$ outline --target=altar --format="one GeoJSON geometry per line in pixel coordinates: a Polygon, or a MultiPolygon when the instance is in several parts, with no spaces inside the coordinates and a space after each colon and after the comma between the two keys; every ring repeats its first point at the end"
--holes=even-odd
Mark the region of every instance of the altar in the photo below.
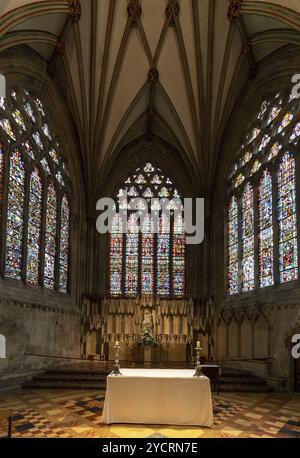
{"type": "Polygon", "coordinates": [[[122,376],[108,375],[107,380],[107,387],[103,413],[103,422],[108,424],[115,423],[156,424],[181,425],[192,425],[212,427],[213,423],[213,414],[210,381],[206,376],[193,377],[195,370],[185,369],[121,369],[122,376]]]}

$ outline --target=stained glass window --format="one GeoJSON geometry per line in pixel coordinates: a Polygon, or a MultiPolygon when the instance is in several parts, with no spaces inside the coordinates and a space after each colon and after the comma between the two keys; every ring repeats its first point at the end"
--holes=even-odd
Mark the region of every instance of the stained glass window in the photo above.
{"type": "Polygon", "coordinates": [[[259,281],[260,287],[270,286],[273,285],[273,222],[272,218],[273,214],[272,203],[272,178],[269,171],[265,170],[260,181],[258,193],[259,211],[259,281]]]}
{"type": "Polygon", "coordinates": [[[29,200],[28,228],[27,249],[27,261],[26,268],[27,282],[31,284],[39,284],[39,278],[40,254],[41,232],[42,204],[42,183],[38,169],[35,166],[31,173],[30,179],[29,200]]]}
{"type": "Polygon", "coordinates": [[[148,214],[144,219],[142,224],[141,247],[141,289],[142,293],[147,294],[154,292],[154,232],[153,223],[151,218],[148,214]]]}
{"type": "Polygon", "coordinates": [[[157,239],[157,293],[162,296],[168,296],[170,293],[170,235],[170,222],[166,215],[162,215],[160,219],[159,226],[159,233],[157,239]]]}
{"type": "Polygon", "coordinates": [[[138,222],[134,214],[129,217],[128,224],[128,231],[126,239],[126,246],[125,250],[126,255],[125,270],[125,294],[128,296],[134,296],[138,291],[138,269],[139,247],[139,229],[138,222]]]}
{"type": "Polygon", "coordinates": [[[110,283],[109,285],[110,295],[115,296],[122,296],[123,267],[123,248],[124,244],[123,240],[122,221],[119,215],[115,215],[112,222],[112,227],[110,241],[110,283]]]}
{"type": "Polygon", "coordinates": [[[25,166],[21,154],[18,150],[14,150],[11,155],[10,160],[9,179],[8,202],[7,216],[6,235],[5,271],[5,276],[15,279],[21,279],[22,273],[22,257],[23,237],[24,215],[24,209],[25,173],[25,166]]]}
{"type": "Polygon", "coordinates": [[[249,291],[254,289],[254,219],[253,196],[253,189],[249,182],[246,186],[242,196],[242,291],[244,292],[249,291]]]}
{"type": "Polygon", "coordinates": [[[297,233],[296,212],[296,193],[295,170],[295,160],[291,153],[285,153],[283,156],[279,166],[278,177],[278,210],[279,232],[279,264],[280,282],[286,282],[292,280],[297,279],[298,275],[297,233]]]}
{"type": "Polygon", "coordinates": [[[148,162],[144,166],[138,167],[133,174],[125,179],[123,185],[118,192],[118,204],[119,210],[128,209],[129,214],[127,232],[121,235],[116,229],[110,236],[109,283],[110,296],[118,296],[122,295],[132,297],[138,294],[156,294],[163,297],[172,296],[180,297],[185,295],[185,227],[183,219],[177,220],[182,208],[181,197],[172,179],[165,175],[162,170],[148,162]],[[142,210],[146,217],[136,221],[133,211],[142,210]],[[164,214],[163,210],[167,210],[169,215],[164,214]],[[127,193],[128,199],[123,200],[127,193]],[[134,205],[134,199],[139,199],[134,205]]]}
{"type": "Polygon", "coordinates": [[[60,233],[59,268],[59,290],[62,292],[67,292],[68,286],[69,264],[70,239],[70,210],[69,201],[67,195],[64,195],[61,202],[61,224],[60,233]]]}
{"type": "Polygon", "coordinates": [[[55,261],[57,245],[56,224],[57,226],[57,195],[53,183],[49,184],[47,191],[46,223],[45,240],[45,249],[44,282],[44,286],[50,289],[53,289],[55,285],[55,261]]]}
{"type": "Polygon", "coordinates": [[[299,102],[292,94],[278,93],[263,102],[258,114],[254,116],[238,152],[234,157],[234,164],[228,176],[228,187],[230,194],[228,210],[227,247],[227,291],[229,295],[250,291],[259,288],[269,287],[277,283],[284,283],[298,279],[298,254],[296,198],[296,163],[299,159],[294,151],[300,137],[299,102]],[[253,223],[257,220],[257,228],[253,223]],[[247,142],[250,146],[245,149],[247,142]]]}
{"type": "Polygon", "coordinates": [[[176,296],[181,296],[184,294],[185,284],[185,230],[184,223],[182,217],[178,216],[174,221],[173,244],[173,293],[176,296]]]}
{"type": "Polygon", "coordinates": [[[237,199],[234,195],[231,200],[229,208],[228,223],[228,291],[230,295],[237,294],[239,291],[238,261],[238,204],[237,199]]]}
{"type": "Polygon", "coordinates": [[[15,91],[10,89],[5,99],[0,98],[0,136],[2,141],[8,145],[5,154],[8,164],[7,170],[8,176],[4,181],[4,152],[0,141],[0,216],[1,218],[2,200],[7,200],[6,216],[0,219],[0,228],[5,234],[5,239],[3,245],[4,250],[0,255],[0,264],[4,266],[3,272],[4,276],[14,279],[22,279],[31,285],[39,285],[51,288],[57,287],[60,291],[67,291],[70,243],[69,238],[70,229],[69,212],[69,203],[65,193],[69,184],[69,176],[63,159],[60,153],[61,148],[60,143],[52,131],[50,122],[46,121],[46,110],[41,100],[33,96],[30,90],[15,91]],[[47,210],[43,209],[43,196],[47,196],[47,210]],[[61,211],[58,215],[57,199],[61,199],[61,211]],[[48,187],[44,180],[45,174],[52,183],[48,187]],[[46,212],[45,221],[42,217],[43,210],[46,212]],[[46,246],[45,253],[42,253],[42,246],[46,246]],[[57,196],[55,189],[60,189],[57,196]],[[44,273],[40,271],[43,264],[44,273]],[[44,284],[40,283],[44,277],[44,284]],[[15,147],[16,143],[22,146],[15,147]]]}

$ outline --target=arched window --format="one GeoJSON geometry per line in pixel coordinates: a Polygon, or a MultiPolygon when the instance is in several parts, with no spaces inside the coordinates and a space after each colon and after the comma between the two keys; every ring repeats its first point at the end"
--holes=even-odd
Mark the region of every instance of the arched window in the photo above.
{"type": "Polygon", "coordinates": [[[229,192],[227,251],[227,291],[229,295],[248,292],[298,279],[298,242],[297,238],[296,173],[298,142],[300,135],[300,124],[299,119],[300,103],[292,93],[287,95],[278,93],[263,102],[260,111],[255,117],[230,173],[228,182],[229,192]]]}
{"type": "Polygon", "coordinates": [[[19,92],[12,90],[5,99],[0,98],[0,230],[5,233],[4,243],[0,243],[0,267],[0,275],[14,280],[22,280],[32,286],[42,286],[64,292],[68,290],[70,243],[70,204],[66,191],[70,185],[66,166],[61,153],[61,147],[59,141],[49,126],[49,117],[42,101],[27,90],[19,92]]]}
{"type": "Polygon", "coordinates": [[[182,297],[185,293],[185,246],[186,242],[184,221],[180,215],[182,206],[179,194],[172,181],[161,170],[150,163],[146,163],[143,167],[139,167],[134,174],[126,179],[123,187],[119,190],[117,207],[118,213],[114,216],[110,238],[109,261],[109,292],[111,296],[118,296],[133,297],[138,294],[155,294],[165,297],[171,296],[182,297]],[[136,214],[137,209],[144,213],[145,217],[140,219],[136,214]],[[125,209],[128,213],[128,220],[120,216],[125,209]],[[127,220],[127,232],[123,227],[127,220]],[[165,206],[168,212],[161,212],[165,206]]]}

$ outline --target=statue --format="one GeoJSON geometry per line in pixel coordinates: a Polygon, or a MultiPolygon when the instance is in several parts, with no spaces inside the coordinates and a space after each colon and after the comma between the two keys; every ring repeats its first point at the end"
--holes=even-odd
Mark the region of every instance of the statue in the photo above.
{"type": "Polygon", "coordinates": [[[153,319],[152,314],[149,308],[146,308],[144,311],[144,315],[142,325],[142,331],[145,332],[145,331],[151,329],[153,332],[153,319]]]}

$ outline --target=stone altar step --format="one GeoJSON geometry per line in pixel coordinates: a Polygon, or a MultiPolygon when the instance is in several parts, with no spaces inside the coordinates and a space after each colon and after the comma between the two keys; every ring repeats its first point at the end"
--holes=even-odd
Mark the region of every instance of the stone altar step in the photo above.
{"type": "MultiPolygon", "coordinates": [[[[32,388],[37,389],[41,388],[56,389],[70,389],[105,390],[106,384],[106,378],[112,369],[111,365],[107,366],[103,365],[100,368],[98,363],[88,364],[76,364],[53,368],[46,370],[43,374],[39,374],[33,377],[31,381],[23,384],[23,388],[32,388]]],[[[249,371],[240,371],[233,369],[223,368],[220,380],[220,392],[270,392],[272,390],[264,380],[254,375],[249,371]]],[[[187,368],[182,365],[181,368],[187,368]]]]}

